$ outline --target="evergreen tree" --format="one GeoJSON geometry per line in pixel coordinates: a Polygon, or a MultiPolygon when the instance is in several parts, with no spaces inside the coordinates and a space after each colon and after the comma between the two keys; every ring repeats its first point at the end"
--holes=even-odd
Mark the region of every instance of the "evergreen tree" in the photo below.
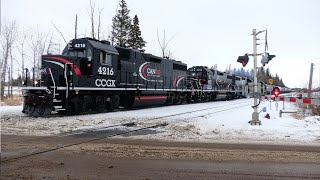
{"type": "MultiPolygon", "coordinates": [[[[270,79],[273,79],[273,85],[278,86],[285,87],[285,83],[284,85],[282,78],[279,77],[277,73],[274,77],[271,73],[269,68],[265,69],[264,68],[260,68],[257,73],[257,77],[259,81],[264,81],[262,82],[268,83],[269,78],[270,79]]],[[[236,75],[239,75],[243,77],[247,77],[253,79],[253,73],[254,73],[253,69],[245,71],[242,67],[241,68],[236,70],[236,75]]]]}
{"type": "Polygon", "coordinates": [[[141,31],[139,25],[139,20],[137,15],[135,15],[133,19],[133,23],[130,30],[128,43],[129,47],[134,48],[132,49],[137,49],[143,52],[144,52],[144,48],[146,43],[141,36],[141,31]]]}
{"type": "Polygon", "coordinates": [[[270,77],[270,71],[268,67],[266,70],[266,76],[269,77],[270,77]]]}
{"type": "Polygon", "coordinates": [[[124,47],[128,46],[129,30],[130,32],[131,20],[129,15],[130,9],[129,11],[126,3],[125,0],[120,0],[119,5],[120,9],[118,10],[116,15],[113,17],[112,22],[112,30],[111,34],[112,34],[111,40],[113,45],[124,46],[124,47]]]}

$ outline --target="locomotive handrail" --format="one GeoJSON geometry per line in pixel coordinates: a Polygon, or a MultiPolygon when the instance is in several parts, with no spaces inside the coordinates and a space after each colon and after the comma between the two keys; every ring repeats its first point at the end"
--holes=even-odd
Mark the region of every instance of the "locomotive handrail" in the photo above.
{"type": "Polygon", "coordinates": [[[33,73],[32,82],[32,86],[35,87],[35,68],[33,67],[32,69],[33,73]]]}
{"type": "Polygon", "coordinates": [[[29,72],[28,68],[25,68],[25,73],[24,86],[28,86],[28,80],[29,76],[28,78],[28,72],[29,72]]]}
{"type": "Polygon", "coordinates": [[[127,76],[128,72],[126,70],[125,75],[126,79],[125,83],[126,81],[125,86],[125,90],[127,90],[128,78],[127,76]]]}
{"type": "Polygon", "coordinates": [[[49,71],[53,84],[54,88],[53,89],[53,98],[55,98],[55,94],[56,86],[55,81],[53,77],[53,75],[50,67],[49,69],[48,67],[49,71]]]}
{"type": "Polygon", "coordinates": [[[68,85],[67,74],[66,70],[67,72],[67,64],[65,64],[64,72],[66,84],[66,99],[68,96],[68,85]]]}
{"type": "Polygon", "coordinates": [[[66,98],[68,98],[69,87],[67,73],[68,64],[73,64],[71,63],[65,63],[64,73],[65,77],[66,85],[66,98]]]}

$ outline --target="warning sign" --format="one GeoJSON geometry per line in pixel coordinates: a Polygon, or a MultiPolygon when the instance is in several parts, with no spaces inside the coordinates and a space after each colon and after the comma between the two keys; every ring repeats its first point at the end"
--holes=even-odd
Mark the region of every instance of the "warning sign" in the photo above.
{"type": "Polygon", "coordinates": [[[268,81],[270,85],[273,84],[273,79],[269,79],[268,81]]]}

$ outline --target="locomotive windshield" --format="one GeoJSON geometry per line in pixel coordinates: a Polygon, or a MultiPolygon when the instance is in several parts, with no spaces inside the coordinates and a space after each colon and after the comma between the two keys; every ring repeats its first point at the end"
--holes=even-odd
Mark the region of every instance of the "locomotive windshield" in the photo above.
{"type": "Polygon", "coordinates": [[[86,57],[86,50],[80,50],[82,51],[76,50],[70,50],[63,52],[62,56],[63,55],[70,56],[82,57],[86,57]]]}
{"type": "Polygon", "coordinates": [[[202,70],[201,72],[197,71],[195,72],[188,72],[188,74],[192,76],[196,76],[201,77],[203,73],[202,74],[202,70]]]}
{"type": "Polygon", "coordinates": [[[188,75],[200,77],[204,76],[203,75],[203,69],[199,68],[190,68],[188,71],[188,75]]]}
{"type": "Polygon", "coordinates": [[[92,51],[89,47],[87,50],[83,49],[84,50],[77,50],[71,49],[67,50],[65,49],[62,54],[62,55],[69,56],[79,57],[83,58],[85,57],[89,59],[92,59],[92,51]]]}

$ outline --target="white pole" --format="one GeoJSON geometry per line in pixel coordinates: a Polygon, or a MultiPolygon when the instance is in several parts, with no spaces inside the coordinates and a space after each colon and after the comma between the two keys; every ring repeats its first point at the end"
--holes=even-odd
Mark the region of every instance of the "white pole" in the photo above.
{"type": "Polygon", "coordinates": [[[258,104],[257,101],[258,86],[257,75],[257,37],[256,39],[257,34],[256,29],[253,29],[252,33],[253,37],[253,48],[254,66],[254,99],[254,111],[252,115],[251,125],[255,125],[259,124],[260,126],[261,122],[259,119],[259,116],[257,104],[258,104]]]}

